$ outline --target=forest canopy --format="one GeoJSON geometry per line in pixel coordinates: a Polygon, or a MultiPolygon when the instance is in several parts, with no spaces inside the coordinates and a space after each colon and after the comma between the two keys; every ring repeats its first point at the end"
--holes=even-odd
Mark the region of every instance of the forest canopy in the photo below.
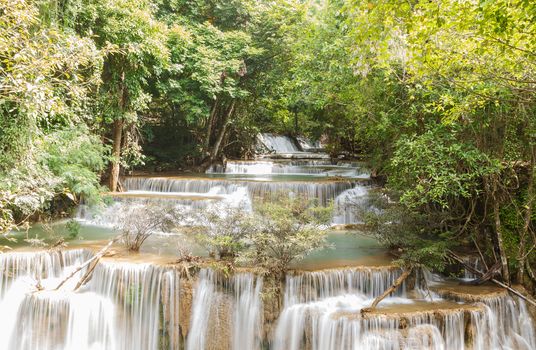
{"type": "Polygon", "coordinates": [[[226,158],[251,157],[258,132],[270,132],[322,139],[332,156],[360,157],[367,160],[390,198],[376,204],[385,210],[369,216],[368,225],[387,245],[400,250],[400,258],[407,263],[442,268],[449,248],[462,243],[501,260],[504,281],[534,279],[536,239],[533,220],[536,108],[536,2],[525,0],[469,1],[289,0],[0,0],[0,232],[5,233],[41,215],[57,215],[81,200],[99,201],[101,191],[117,191],[120,175],[133,169],[168,170],[203,169],[226,158]]]}

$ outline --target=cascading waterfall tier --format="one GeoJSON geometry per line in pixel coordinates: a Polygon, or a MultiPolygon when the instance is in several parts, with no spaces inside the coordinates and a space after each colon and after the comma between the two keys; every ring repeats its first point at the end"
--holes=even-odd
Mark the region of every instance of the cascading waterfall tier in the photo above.
{"type": "Polygon", "coordinates": [[[276,200],[279,195],[288,194],[300,196],[324,206],[334,203],[333,224],[337,225],[356,224],[361,223],[362,212],[368,208],[369,175],[358,163],[342,162],[332,165],[331,161],[317,160],[296,160],[294,161],[257,161],[253,162],[233,161],[228,162],[222,175],[212,175],[217,177],[152,177],[134,176],[122,178],[122,182],[126,192],[114,193],[114,203],[103,208],[89,208],[82,205],[78,212],[78,219],[94,225],[112,227],[119,224],[120,217],[116,214],[125,211],[125,208],[153,205],[162,206],[174,206],[184,211],[204,209],[220,205],[235,207],[239,205],[250,210],[254,199],[265,200],[276,200]],[[244,174],[245,178],[232,177],[228,174],[244,174]],[[287,176],[287,178],[278,178],[273,174],[287,176]],[[245,175],[252,175],[251,179],[245,175]],[[262,177],[269,174],[269,178],[262,177]]]}
{"type": "Polygon", "coordinates": [[[195,291],[192,309],[191,324],[186,346],[186,350],[199,350],[210,349],[255,350],[261,348],[262,320],[262,302],[261,298],[262,284],[262,279],[250,273],[238,273],[227,279],[212,270],[204,269],[200,272],[198,284],[195,291]]]}
{"type": "Polygon", "coordinates": [[[92,254],[89,250],[76,249],[78,250],[38,252],[17,252],[0,254],[0,299],[3,298],[11,286],[11,284],[21,278],[28,280],[32,280],[36,283],[40,280],[48,278],[56,278],[61,276],[65,267],[73,266],[77,263],[84,261],[90,258],[92,254]]]}
{"type": "Polygon", "coordinates": [[[93,254],[85,250],[73,250],[64,252],[12,253],[0,255],[2,273],[0,301],[0,310],[4,324],[0,329],[0,349],[18,350],[35,349],[67,350],[90,349],[98,350],[163,349],[179,349],[181,336],[179,324],[180,282],[179,274],[174,268],[147,264],[100,262],[95,269],[90,282],[78,291],[73,291],[76,283],[85,270],[83,269],[58,290],[54,288],[77,267],[89,259],[93,254]]]}
{"type": "MultiPolygon", "coordinates": [[[[371,299],[358,294],[328,298],[324,300],[306,304],[297,304],[284,310],[280,318],[273,344],[273,349],[277,350],[281,349],[295,350],[308,349],[321,350],[372,349],[376,350],[385,349],[464,349],[465,312],[464,308],[444,311],[424,311],[409,313],[403,312],[389,315],[377,314],[372,314],[362,317],[359,312],[359,308],[370,306],[371,299]]],[[[388,304],[394,302],[401,304],[408,301],[398,298],[391,298],[384,301],[388,304]]]]}
{"type": "Polygon", "coordinates": [[[400,273],[399,269],[378,269],[336,270],[309,272],[287,277],[283,309],[278,320],[270,348],[276,350],[301,350],[408,349],[436,349],[440,350],[461,349],[483,350],[488,349],[533,349],[536,345],[534,324],[523,301],[505,294],[500,296],[483,294],[466,302],[456,301],[446,302],[437,297],[434,303],[424,300],[409,299],[405,294],[405,287],[401,286],[395,295],[385,299],[375,311],[362,315],[359,310],[370,306],[374,298],[390,286],[400,273]]]}
{"type": "Polygon", "coordinates": [[[258,135],[258,140],[261,145],[270,152],[281,153],[297,153],[301,151],[297,146],[296,142],[289,137],[285,136],[265,133],[258,135]]]}
{"type": "Polygon", "coordinates": [[[297,181],[274,182],[270,181],[244,181],[217,179],[162,178],[155,177],[131,177],[123,179],[126,191],[176,192],[183,193],[208,193],[216,188],[222,193],[228,194],[236,192],[238,188],[246,188],[250,196],[263,199],[270,199],[279,194],[284,193],[293,193],[312,200],[317,200],[320,204],[325,205],[330,201],[335,199],[341,193],[346,190],[354,188],[357,184],[355,181],[327,181],[319,182],[297,181]]]}
{"type": "Polygon", "coordinates": [[[211,167],[206,172],[210,174],[234,174],[257,175],[295,175],[315,177],[337,177],[367,179],[371,176],[360,164],[348,162],[339,162],[335,165],[329,160],[302,160],[280,161],[261,160],[253,161],[227,160],[224,166],[219,165],[211,167]]]}
{"type": "MultiPolygon", "coordinates": [[[[141,191],[155,193],[191,193],[202,194],[217,193],[227,195],[226,200],[232,205],[239,203],[247,203],[246,207],[251,207],[252,198],[258,198],[262,200],[275,200],[279,194],[293,194],[301,196],[306,199],[317,201],[321,205],[325,206],[332,202],[334,203],[333,224],[354,224],[361,223],[361,211],[371,206],[368,203],[368,188],[359,182],[352,180],[330,181],[321,181],[317,182],[307,181],[243,181],[224,179],[200,179],[178,178],[146,177],[129,177],[124,179],[124,185],[128,193],[141,191]]],[[[193,207],[198,208],[206,207],[206,202],[194,200],[193,207]]],[[[110,220],[114,220],[114,210],[110,210],[106,216],[110,220]]]]}
{"type": "Polygon", "coordinates": [[[127,192],[115,195],[113,203],[103,208],[97,208],[82,206],[78,209],[77,218],[81,221],[100,226],[114,227],[120,223],[121,219],[118,213],[125,215],[132,209],[150,205],[180,209],[184,212],[195,210],[213,208],[219,206],[243,208],[247,211],[251,211],[251,199],[246,187],[237,185],[223,186],[217,184],[200,186],[205,181],[197,180],[193,183],[187,180],[185,184],[179,185],[184,181],[173,178],[134,178],[125,178],[125,185],[127,192]]]}
{"type": "Polygon", "coordinates": [[[160,349],[162,334],[169,334],[168,348],[172,349],[178,345],[179,337],[178,322],[179,310],[178,306],[179,274],[175,270],[149,264],[115,263],[103,262],[98,265],[89,284],[87,289],[110,300],[116,305],[117,317],[115,321],[117,337],[118,349],[133,350],[160,349]],[[162,298],[166,296],[164,304],[162,298]]]}
{"type": "MultiPolygon", "coordinates": [[[[395,267],[368,268],[364,267],[357,268],[337,269],[306,272],[300,272],[286,277],[284,300],[285,307],[300,303],[306,303],[340,295],[353,294],[362,294],[372,298],[379,295],[390,286],[400,276],[401,270],[395,267]]],[[[397,290],[398,295],[405,295],[405,285],[397,290]]]]}
{"type": "Polygon", "coordinates": [[[536,349],[535,326],[524,302],[505,293],[478,293],[478,286],[471,293],[442,293],[440,280],[433,287],[437,295],[434,302],[407,298],[405,285],[381,303],[378,309],[363,316],[360,311],[392,284],[402,271],[394,267],[349,268],[307,272],[296,271],[287,275],[283,297],[283,306],[271,335],[264,335],[263,279],[253,273],[241,272],[228,276],[210,269],[202,269],[194,280],[192,304],[182,304],[184,289],[178,271],[175,267],[104,260],[97,265],[89,282],[78,291],[73,291],[77,277],[57,291],[53,288],[74,269],[92,256],[88,250],[70,250],[65,252],[9,253],[0,255],[1,270],[0,307],[3,323],[0,329],[0,349],[28,350],[37,348],[46,350],[103,349],[211,349],[256,350],[267,344],[273,350],[418,349],[470,349],[474,350],[501,349],[536,349]],[[440,295],[455,301],[440,300],[440,295]],[[38,284],[45,289],[39,292],[38,284]]]}

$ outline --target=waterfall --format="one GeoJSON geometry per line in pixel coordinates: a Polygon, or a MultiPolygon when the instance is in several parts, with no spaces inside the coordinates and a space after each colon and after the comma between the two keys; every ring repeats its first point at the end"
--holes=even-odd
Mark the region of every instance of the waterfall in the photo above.
{"type": "MultiPolygon", "coordinates": [[[[464,257],[464,259],[465,263],[478,271],[485,271],[484,266],[481,259],[478,257],[470,256],[464,257]]],[[[464,279],[466,280],[470,280],[475,279],[479,277],[467,269],[465,269],[464,272],[464,279]]]]}
{"type": "Polygon", "coordinates": [[[96,350],[175,349],[180,348],[179,313],[179,275],[175,269],[143,264],[99,262],[89,283],[76,293],[72,291],[79,278],[75,276],[58,291],[53,289],[79,265],[93,255],[87,250],[73,250],[63,252],[9,253],[0,255],[2,277],[0,289],[0,310],[3,320],[0,329],[0,349],[18,350],[35,349],[67,350],[88,349],[96,350]],[[40,292],[36,287],[38,283],[45,289],[40,292]]]}
{"type": "Polygon", "coordinates": [[[338,177],[367,179],[370,177],[369,173],[358,164],[344,163],[340,163],[336,165],[331,164],[331,161],[313,160],[272,161],[269,160],[243,161],[230,160],[226,162],[224,167],[216,166],[208,169],[207,173],[215,174],[219,173],[232,174],[265,175],[297,175],[313,177],[338,177]]]}
{"type": "Polygon", "coordinates": [[[198,285],[195,291],[192,309],[191,325],[187,340],[186,349],[193,350],[216,349],[251,350],[260,349],[262,322],[262,303],[261,299],[262,279],[249,273],[242,273],[234,275],[228,280],[220,276],[211,269],[203,269],[200,273],[198,285]]]}
{"type": "Polygon", "coordinates": [[[370,306],[372,299],[360,294],[349,294],[304,304],[297,304],[287,308],[281,314],[273,341],[273,350],[287,349],[292,350],[310,349],[317,350],[376,349],[436,349],[440,350],[457,349],[465,349],[465,340],[466,315],[470,309],[462,307],[444,310],[439,307],[413,311],[404,311],[403,304],[411,305],[414,301],[398,297],[384,299],[378,313],[372,313],[364,317],[358,312],[361,308],[370,306]],[[384,307],[391,308],[393,312],[381,313],[384,307]]]}
{"type": "Polygon", "coordinates": [[[2,299],[11,286],[12,283],[20,278],[25,278],[28,282],[32,281],[34,284],[39,280],[50,278],[58,277],[62,274],[64,266],[73,266],[89,259],[92,253],[87,250],[78,249],[76,250],[40,252],[17,252],[0,254],[0,301],[2,299]]]}
{"type": "Polygon", "coordinates": [[[41,292],[34,294],[26,294],[18,310],[16,318],[12,320],[19,330],[11,337],[8,349],[66,349],[73,350],[78,349],[113,350],[117,349],[115,342],[116,338],[114,324],[115,309],[113,304],[104,298],[92,293],[76,293],[41,292]],[[19,334],[22,329],[23,335],[19,334]]]}
{"type": "Polygon", "coordinates": [[[352,188],[356,185],[355,181],[310,182],[300,181],[269,181],[245,181],[214,179],[158,178],[134,177],[124,178],[124,185],[127,191],[177,192],[209,193],[210,190],[216,188],[222,193],[230,194],[235,192],[240,188],[245,188],[250,196],[265,199],[269,199],[281,193],[293,193],[312,200],[317,200],[320,204],[325,205],[330,201],[334,200],[338,195],[344,191],[352,188]]]}
{"type": "MultiPolygon", "coordinates": [[[[178,274],[173,271],[168,271],[161,267],[148,264],[114,263],[103,262],[98,265],[87,289],[113,301],[118,309],[118,317],[116,321],[116,333],[119,349],[134,350],[159,349],[160,343],[161,311],[163,286],[167,286],[169,299],[176,303],[178,274]]],[[[173,327],[177,325],[176,316],[177,306],[168,303],[168,307],[173,309],[173,315],[168,313],[168,324],[173,327]]],[[[173,336],[173,341],[177,342],[176,330],[172,329],[168,332],[173,336]]]]}
{"type": "Polygon", "coordinates": [[[373,208],[367,205],[368,193],[368,189],[362,186],[357,185],[356,187],[346,190],[336,197],[335,201],[334,216],[332,222],[335,224],[352,224],[363,223],[361,218],[364,210],[374,210],[373,208]]]}
{"type": "Polygon", "coordinates": [[[536,328],[523,300],[507,296],[499,296],[501,297],[483,298],[480,304],[484,309],[481,311],[472,311],[471,316],[470,325],[472,333],[474,350],[499,349],[536,349],[536,328]]]}
{"type": "Polygon", "coordinates": [[[250,196],[246,187],[233,184],[226,186],[211,181],[195,180],[195,181],[171,178],[126,178],[125,183],[127,191],[115,198],[112,204],[99,208],[93,208],[81,205],[76,216],[81,221],[100,226],[113,227],[120,223],[121,219],[117,214],[127,212],[131,209],[151,205],[166,207],[173,207],[185,213],[194,210],[216,208],[220,206],[229,207],[241,207],[248,211],[252,211],[252,206],[250,196]]]}
{"type": "MultiPolygon", "coordinates": [[[[278,320],[272,343],[273,350],[299,350],[303,349],[322,350],[369,349],[464,349],[465,311],[462,307],[440,313],[434,310],[405,313],[402,311],[391,314],[371,314],[364,319],[360,314],[360,310],[371,305],[373,299],[389,287],[400,274],[400,270],[395,268],[360,269],[333,270],[301,273],[295,276],[287,276],[283,310],[278,320]],[[402,331],[407,327],[407,332],[402,331]]],[[[382,305],[393,305],[414,304],[413,300],[405,298],[405,287],[403,284],[394,296],[383,300],[382,305]]]]}
{"type": "MultiPolygon", "coordinates": [[[[300,304],[284,310],[280,318],[273,344],[273,350],[299,350],[303,349],[322,350],[346,350],[415,349],[460,350],[464,349],[464,310],[457,310],[441,315],[431,311],[412,314],[372,315],[362,318],[359,313],[359,308],[369,306],[371,300],[359,295],[349,295],[344,297],[332,298],[319,302],[304,304],[300,304]],[[347,311],[343,309],[349,305],[353,310],[347,311]]],[[[387,299],[383,302],[390,303],[391,299],[387,299]]]]}
{"type": "MultiPolygon", "coordinates": [[[[284,305],[285,307],[300,303],[306,303],[340,295],[353,294],[362,294],[370,298],[378,296],[386,289],[393,284],[396,279],[400,276],[400,269],[394,268],[361,268],[339,269],[298,273],[297,275],[287,275],[285,284],[284,305]]],[[[404,285],[397,291],[397,295],[405,295],[405,287],[404,285]]]]}
{"type": "Polygon", "coordinates": [[[297,147],[296,143],[289,137],[285,136],[270,134],[264,133],[266,134],[259,134],[258,139],[261,144],[267,149],[271,152],[280,153],[296,153],[301,151],[297,147]]]}

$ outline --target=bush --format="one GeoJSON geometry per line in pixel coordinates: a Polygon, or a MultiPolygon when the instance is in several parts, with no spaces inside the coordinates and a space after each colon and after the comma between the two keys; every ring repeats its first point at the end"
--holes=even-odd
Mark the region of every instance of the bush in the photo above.
{"type": "Polygon", "coordinates": [[[241,261],[263,267],[276,276],[283,277],[290,265],[302,259],[313,251],[326,245],[327,224],[331,218],[332,207],[320,207],[300,197],[280,196],[279,200],[272,203],[261,204],[257,211],[249,221],[247,249],[243,251],[240,257],[241,261]]]}
{"type": "Polygon", "coordinates": [[[139,251],[144,242],[152,235],[159,232],[168,232],[174,228],[181,220],[181,213],[175,206],[165,206],[154,204],[147,204],[145,205],[135,205],[123,206],[117,214],[120,220],[116,227],[122,234],[122,240],[127,249],[135,252],[139,251]]]}

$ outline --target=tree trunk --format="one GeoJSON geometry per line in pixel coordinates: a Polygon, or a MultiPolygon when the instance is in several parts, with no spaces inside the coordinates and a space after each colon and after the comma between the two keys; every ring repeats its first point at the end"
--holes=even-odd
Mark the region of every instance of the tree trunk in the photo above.
{"type": "Polygon", "coordinates": [[[228,126],[229,124],[230,118],[234,110],[235,104],[235,100],[233,100],[227,112],[224,117],[222,126],[210,154],[210,162],[212,162],[216,159],[220,152],[220,148],[222,143],[222,141],[227,131],[228,126]]]}
{"type": "Polygon", "coordinates": [[[121,146],[122,141],[123,125],[124,123],[122,119],[115,119],[113,126],[113,140],[112,159],[112,163],[110,175],[110,184],[109,182],[110,191],[113,192],[117,191],[120,169],[121,146]]]}
{"type": "Polygon", "coordinates": [[[502,232],[502,227],[500,217],[500,205],[497,194],[498,192],[498,180],[499,182],[498,175],[493,179],[493,207],[495,226],[497,245],[499,256],[501,262],[502,270],[502,278],[506,284],[510,285],[510,276],[508,266],[508,262],[504,246],[502,232]]]}
{"type": "Polygon", "coordinates": [[[533,184],[534,180],[535,152],[534,145],[531,148],[531,155],[529,173],[528,180],[527,197],[525,207],[526,208],[525,213],[523,229],[520,236],[520,245],[517,259],[519,263],[519,267],[517,277],[517,282],[522,284],[523,282],[525,272],[526,248],[526,240],[529,235],[529,231],[531,222],[533,203],[533,194],[534,188],[533,184]]]}
{"type": "Polygon", "coordinates": [[[215,118],[218,107],[218,98],[216,97],[214,101],[208,121],[207,125],[207,129],[205,143],[204,151],[207,155],[209,154],[210,146],[210,142],[212,138],[213,126],[215,122],[215,118]]]}

